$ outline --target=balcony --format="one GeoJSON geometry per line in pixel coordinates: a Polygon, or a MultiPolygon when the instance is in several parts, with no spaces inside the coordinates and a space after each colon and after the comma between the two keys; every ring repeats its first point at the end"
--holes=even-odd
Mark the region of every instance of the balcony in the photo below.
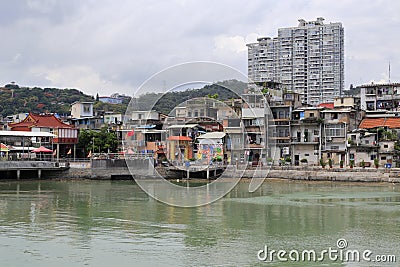
{"type": "Polygon", "coordinates": [[[301,144],[308,145],[315,145],[319,144],[319,137],[311,138],[305,138],[295,137],[293,138],[292,139],[292,144],[301,145],[301,144]]]}

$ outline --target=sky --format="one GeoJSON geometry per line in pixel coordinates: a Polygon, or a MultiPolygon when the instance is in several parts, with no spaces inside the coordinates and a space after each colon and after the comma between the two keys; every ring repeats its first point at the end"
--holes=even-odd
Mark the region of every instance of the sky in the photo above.
{"type": "Polygon", "coordinates": [[[0,0],[0,87],[12,81],[21,86],[42,87],[76,88],[88,94],[109,95],[116,92],[131,95],[148,79],[158,72],[175,65],[195,61],[209,61],[227,65],[247,75],[247,43],[255,42],[258,37],[268,36],[275,37],[279,28],[298,26],[298,19],[314,20],[318,17],[325,17],[325,23],[342,22],[345,32],[345,89],[349,88],[350,84],[357,85],[373,82],[388,82],[389,62],[391,71],[390,82],[400,82],[400,33],[400,1],[318,0],[296,0],[209,1],[173,0],[169,1],[135,0],[20,0],[16,1],[0,0]]]}

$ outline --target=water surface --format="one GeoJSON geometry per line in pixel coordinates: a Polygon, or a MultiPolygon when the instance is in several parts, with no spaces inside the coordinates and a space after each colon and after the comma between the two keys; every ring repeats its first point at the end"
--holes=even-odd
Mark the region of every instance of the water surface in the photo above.
{"type": "Polygon", "coordinates": [[[132,181],[40,181],[0,182],[0,250],[1,266],[213,266],[398,266],[400,261],[400,186],[389,184],[316,183],[281,181],[266,181],[261,188],[254,193],[247,193],[248,183],[241,183],[226,197],[211,205],[195,208],[177,208],[160,203],[150,198],[132,181]],[[348,263],[327,261],[321,262],[261,262],[256,254],[267,245],[271,249],[297,250],[312,249],[319,251],[331,247],[336,248],[336,241],[341,238],[347,239],[348,248],[362,250],[369,249],[375,254],[393,254],[397,256],[397,263],[348,263]]]}

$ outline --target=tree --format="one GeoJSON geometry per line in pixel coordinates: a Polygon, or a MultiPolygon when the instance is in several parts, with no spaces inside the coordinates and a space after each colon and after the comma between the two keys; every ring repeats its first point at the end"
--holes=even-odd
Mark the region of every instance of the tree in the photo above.
{"type": "Polygon", "coordinates": [[[110,131],[105,127],[99,131],[89,130],[80,130],[78,138],[78,143],[77,147],[83,152],[83,158],[91,151],[94,153],[116,153],[118,148],[119,143],[116,135],[114,131],[110,131]]]}

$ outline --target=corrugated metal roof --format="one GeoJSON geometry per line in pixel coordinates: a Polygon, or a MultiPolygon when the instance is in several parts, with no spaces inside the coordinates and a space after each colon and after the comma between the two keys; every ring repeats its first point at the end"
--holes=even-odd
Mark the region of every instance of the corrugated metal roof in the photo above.
{"type": "Polygon", "coordinates": [[[170,129],[175,129],[188,128],[192,128],[200,126],[197,124],[187,124],[185,125],[172,125],[167,128],[170,129]]]}
{"type": "Polygon", "coordinates": [[[189,137],[185,136],[171,136],[166,140],[171,141],[191,141],[193,140],[189,137]]]}
{"type": "Polygon", "coordinates": [[[222,132],[211,132],[204,134],[196,138],[199,139],[222,139],[226,134],[222,132]]]}
{"type": "Polygon", "coordinates": [[[56,135],[46,132],[37,132],[19,131],[0,131],[0,136],[9,136],[28,137],[56,137],[56,135]]]}

